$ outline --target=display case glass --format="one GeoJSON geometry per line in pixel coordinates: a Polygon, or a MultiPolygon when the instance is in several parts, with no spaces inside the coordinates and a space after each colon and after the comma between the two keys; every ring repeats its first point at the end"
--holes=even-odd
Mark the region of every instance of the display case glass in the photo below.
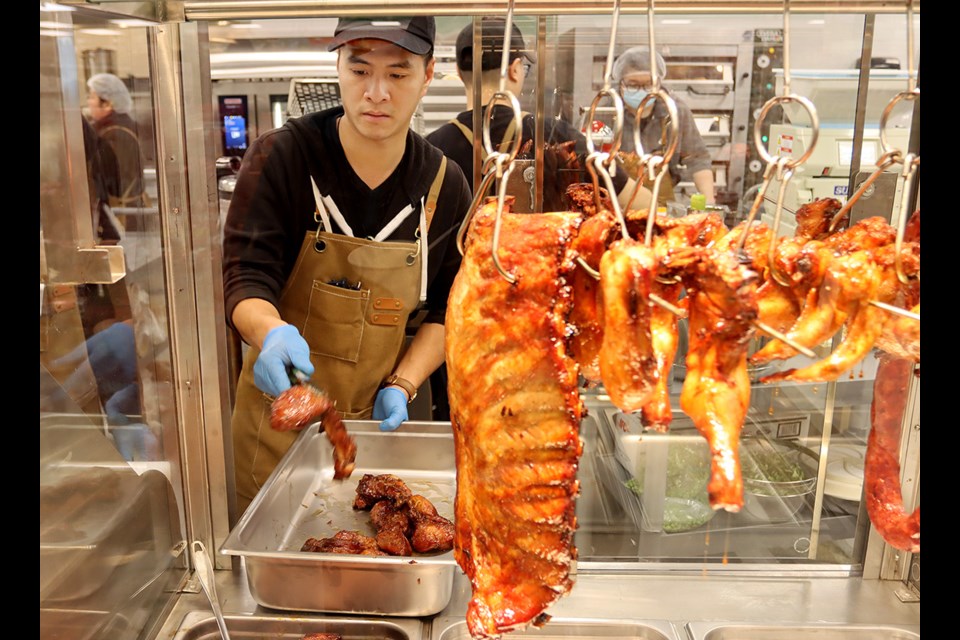
{"type": "Polygon", "coordinates": [[[102,12],[40,3],[40,638],[138,638],[159,626],[187,573],[180,443],[175,408],[165,251],[161,233],[154,98],[150,40],[152,23],[102,12]]]}
{"type": "MultiPolygon", "coordinates": [[[[202,358],[223,374],[236,359],[225,346],[220,280],[194,276],[198,264],[219,273],[219,221],[229,207],[231,188],[217,193],[215,157],[225,152],[219,97],[244,98],[247,145],[291,116],[290,88],[298,79],[335,80],[335,60],[323,46],[337,25],[334,15],[260,17],[224,15],[194,19],[190,5],[164,35],[154,22],[132,21],[100,9],[41,4],[40,336],[41,629],[72,629],[76,638],[108,629],[117,637],[155,624],[188,571],[182,542],[214,521],[213,545],[223,542],[232,473],[228,431],[196,396],[211,386],[194,370],[202,358]],[[123,160],[107,138],[124,132],[95,126],[105,100],[125,108],[123,160]],[[177,118],[164,117],[158,88],[172,85],[177,118]],[[183,64],[184,73],[157,74],[174,60],[183,64]],[[190,421],[212,420],[200,440],[190,421]],[[184,182],[162,188],[173,166],[184,182]],[[225,480],[202,465],[225,465],[225,480]],[[195,305],[194,316],[182,313],[185,297],[195,305]],[[187,242],[183,238],[203,228],[211,232],[187,242]],[[219,339],[203,342],[211,325],[219,339]],[[283,56],[297,64],[277,66],[283,56]]],[[[707,442],[679,404],[687,372],[688,324],[680,321],[678,352],[667,379],[672,418],[668,433],[646,431],[638,415],[617,410],[603,386],[585,385],[576,538],[579,571],[789,571],[852,575],[863,573],[871,547],[884,545],[870,525],[863,498],[863,468],[877,368],[876,350],[868,352],[833,381],[769,383],[763,377],[814,361],[803,354],[750,368],[749,406],[741,435],[746,498],[740,512],[710,509],[705,491],[710,458],[707,442]]],[[[874,171],[879,133],[875,107],[908,86],[908,59],[919,61],[919,12],[913,17],[913,56],[907,56],[908,32],[906,15],[844,12],[790,14],[789,67],[784,69],[784,15],[777,12],[666,13],[653,17],[657,49],[665,60],[664,88],[689,107],[714,179],[714,211],[730,229],[751,212],[782,236],[794,235],[798,207],[827,195],[842,201],[874,171]],[[775,180],[760,200],[766,162],[753,137],[763,104],[784,90],[787,72],[793,72],[791,91],[805,95],[820,113],[817,152],[795,173],[779,207],[775,180]]],[[[609,13],[564,12],[562,3],[555,12],[513,16],[535,57],[517,98],[542,132],[550,120],[590,136],[603,152],[616,125],[604,100],[588,123],[591,104],[603,87],[613,20],[609,13]]],[[[465,109],[468,91],[455,69],[456,36],[475,19],[463,10],[437,16],[436,76],[410,126],[427,135],[465,109]]],[[[894,228],[919,205],[916,191],[893,166],[851,210],[851,222],[878,215],[894,228]]],[[[775,108],[759,126],[764,153],[799,153],[813,140],[810,114],[775,108]]],[[[919,379],[910,384],[899,454],[905,508],[919,505],[919,379]]],[[[551,178],[546,139],[520,160],[527,163],[507,192],[534,214],[542,211],[551,178]]],[[[903,102],[888,119],[888,141],[919,153],[919,102],[903,102]]],[[[650,42],[648,16],[633,5],[619,17],[613,57],[650,42]]],[[[672,215],[686,215],[697,187],[683,162],[665,209],[672,215]]],[[[840,330],[812,347],[818,359],[829,355],[846,337],[840,330]]],[[[763,349],[771,338],[755,333],[749,351],[763,349]]]]}

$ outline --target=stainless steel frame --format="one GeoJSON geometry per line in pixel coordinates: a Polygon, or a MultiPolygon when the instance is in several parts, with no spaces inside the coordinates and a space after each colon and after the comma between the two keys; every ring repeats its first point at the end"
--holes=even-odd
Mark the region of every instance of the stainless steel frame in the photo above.
{"type": "Polygon", "coordinates": [[[40,121],[40,207],[46,214],[41,217],[41,256],[45,259],[50,280],[49,284],[116,283],[125,273],[123,249],[119,246],[95,245],[94,237],[81,123],[81,99],[77,90],[75,52],[71,38],[47,38],[40,39],[41,82],[39,111],[40,121]],[[65,156],[63,149],[72,149],[73,157],[65,156]],[[77,115],[61,122],[64,113],[77,115]]]}
{"type": "MultiPolygon", "coordinates": [[[[212,549],[220,547],[233,522],[230,421],[228,370],[220,365],[227,352],[219,248],[216,241],[217,197],[214,167],[218,142],[213,118],[206,20],[357,15],[387,15],[411,11],[441,15],[501,15],[505,2],[461,2],[426,0],[415,5],[386,4],[381,0],[361,0],[318,3],[313,0],[118,2],[103,0],[99,3],[66,0],[65,4],[107,8],[133,17],[148,17],[164,21],[152,30],[152,69],[156,107],[158,174],[166,273],[170,289],[169,318],[175,370],[177,422],[180,428],[180,459],[188,535],[212,549]]],[[[915,563],[913,556],[890,549],[872,529],[869,534],[863,577],[905,581],[915,563]]],[[[919,384],[914,385],[904,436],[904,491],[908,508],[919,501],[919,384]]],[[[602,14],[609,11],[609,1],[586,0],[568,5],[532,0],[515,0],[516,14],[539,16],[536,44],[541,57],[545,47],[545,15],[565,14],[602,14]]],[[[659,0],[657,10],[663,13],[781,13],[782,2],[765,1],[747,2],[659,0]]],[[[900,14],[904,7],[886,0],[843,2],[793,0],[791,11],[798,13],[851,13],[900,14]]],[[[63,190],[40,203],[56,211],[66,202],[82,202],[85,195],[77,192],[77,185],[86,185],[85,177],[67,169],[68,158],[49,156],[54,162],[41,164],[41,171],[55,171],[63,190]]],[[[749,565],[752,575],[786,576],[820,574],[848,575],[849,567],[795,568],[749,565]]],[[[64,109],[79,108],[80,96],[60,93],[61,87],[41,86],[41,131],[45,112],[44,100],[62,100],[64,109]]],[[[613,573],[671,569],[661,565],[597,566],[592,568],[613,573]]],[[[108,256],[109,271],[99,276],[84,275],[67,281],[110,282],[119,279],[108,256]]],[[[83,225],[67,228],[80,246],[92,245],[92,237],[83,225]]],[[[621,12],[639,14],[647,11],[647,0],[625,0],[621,12]]],[[[71,149],[80,149],[78,123],[61,131],[71,149]]],[[[41,40],[41,57],[69,55],[52,47],[54,42],[41,40]]],[[[543,118],[543,95],[537,95],[538,124],[543,118]]],[[[230,559],[217,555],[217,568],[230,568],[230,559]]],[[[41,139],[41,157],[47,144],[56,145],[58,141],[41,139]]],[[[46,246],[47,261],[61,259],[46,246]]],[[[538,69],[538,86],[544,83],[543,69],[538,69]]],[[[537,176],[538,192],[542,190],[542,169],[537,176]]],[[[71,211],[62,212],[73,220],[82,219],[71,211]]],[[[692,574],[700,574],[703,567],[686,568],[692,574]]],[[[73,160],[69,162],[82,170],[83,163],[73,160]]],[[[538,125],[538,149],[543,134],[538,125]]]]}
{"type": "MultiPolygon", "coordinates": [[[[339,1],[320,3],[308,0],[184,0],[182,4],[187,20],[247,19],[284,17],[363,16],[394,15],[414,9],[419,13],[438,16],[447,15],[502,15],[507,5],[503,0],[478,2],[442,0],[424,0],[413,5],[401,5],[374,0],[339,1]]],[[[728,2],[724,0],[702,0],[698,2],[683,0],[659,0],[656,12],[665,14],[678,13],[782,13],[784,2],[765,0],[728,2]]],[[[791,13],[904,13],[903,3],[892,3],[881,0],[866,0],[847,2],[832,2],[828,0],[795,0],[791,4],[791,13]]],[[[605,14],[611,10],[612,3],[605,0],[585,0],[559,5],[555,2],[540,0],[515,0],[514,9],[516,15],[552,15],[560,13],[567,15],[605,14]]],[[[627,0],[621,3],[621,14],[645,14],[648,8],[648,0],[627,0]]],[[[919,13],[919,2],[914,2],[914,10],[919,13]]]]}

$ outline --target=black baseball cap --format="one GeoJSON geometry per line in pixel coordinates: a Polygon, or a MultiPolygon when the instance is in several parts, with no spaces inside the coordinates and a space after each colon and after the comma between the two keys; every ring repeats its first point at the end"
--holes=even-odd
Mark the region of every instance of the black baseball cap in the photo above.
{"type": "Polygon", "coordinates": [[[408,16],[404,17],[356,18],[340,18],[336,27],[333,39],[326,49],[332,52],[350,41],[367,38],[385,40],[419,55],[426,54],[433,50],[436,30],[435,19],[431,16],[408,16]]]}
{"type": "MultiPolygon", "coordinates": [[[[481,38],[483,55],[481,61],[481,70],[485,71],[499,68],[502,62],[503,41],[506,24],[505,18],[491,17],[481,18],[481,38]]],[[[456,60],[458,68],[465,71],[471,71],[473,63],[473,22],[461,29],[456,41],[456,60]]],[[[512,23],[510,46],[510,62],[521,56],[532,62],[536,63],[536,54],[527,48],[523,35],[515,23],[512,23]]]]}

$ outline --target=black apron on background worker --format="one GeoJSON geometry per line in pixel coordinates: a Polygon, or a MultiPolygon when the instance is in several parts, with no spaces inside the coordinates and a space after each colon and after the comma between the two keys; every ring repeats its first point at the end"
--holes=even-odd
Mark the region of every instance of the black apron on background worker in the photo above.
{"type": "MultiPolygon", "coordinates": [[[[328,394],[345,419],[368,419],[372,416],[374,399],[381,383],[393,370],[403,350],[407,322],[412,312],[426,299],[428,233],[447,165],[444,157],[433,183],[418,209],[409,205],[395,215],[374,238],[356,238],[332,198],[321,195],[314,181],[318,231],[306,234],[294,268],[283,289],[279,303],[280,316],[298,329],[311,348],[311,360],[316,370],[310,382],[328,394]],[[412,214],[420,217],[418,239],[413,242],[386,242],[395,229],[412,214]],[[330,233],[331,219],[344,233],[330,233]]],[[[232,426],[239,512],[243,512],[300,433],[275,431],[270,426],[270,407],[273,399],[255,386],[253,368],[261,350],[251,346],[245,357],[238,385],[232,426]]]]}

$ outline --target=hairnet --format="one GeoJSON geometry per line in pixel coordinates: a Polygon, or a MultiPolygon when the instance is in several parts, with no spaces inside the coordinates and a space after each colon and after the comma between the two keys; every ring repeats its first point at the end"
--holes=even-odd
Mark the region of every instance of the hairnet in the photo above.
{"type": "MultiPolygon", "coordinates": [[[[612,71],[612,80],[616,82],[620,82],[626,74],[634,72],[651,70],[649,50],[648,46],[637,46],[627,50],[623,53],[615,60],[612,71]]],[[[656,55],[658,77],[662,80],[665,76],[667,71],[664,59],[658,51],[656,55]]]]}
{"type": "Polygon", "coordinates": [[[89,89],[102,99],[111,102],[114,110],[119,113],[128,113],[132,107],[132,100],[128,90],[124,83],[115,75],[107,73],[100,73],[93,76],[86,82],[89,89]]]}

